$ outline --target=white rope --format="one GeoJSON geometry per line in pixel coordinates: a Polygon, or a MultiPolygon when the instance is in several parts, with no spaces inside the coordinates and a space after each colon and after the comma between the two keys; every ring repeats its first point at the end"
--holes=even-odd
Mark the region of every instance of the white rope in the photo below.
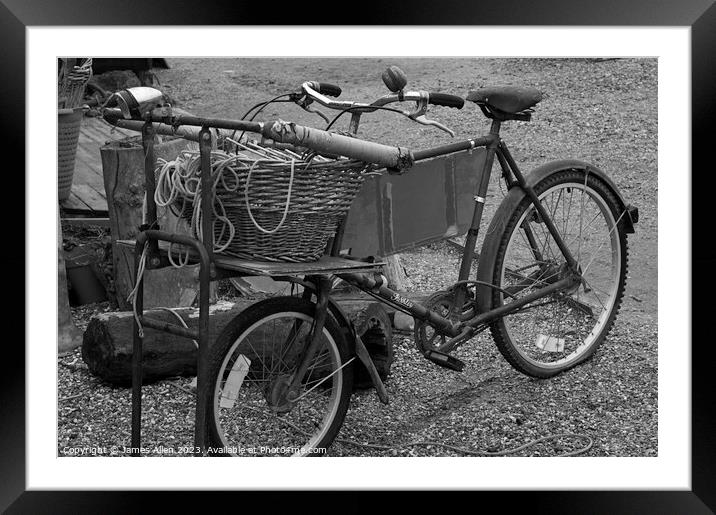
{"type": "MultiPolygon", "coordinates": [[[[167,208],[182,199],[182,213],[186,208],[186,204],[189,200],[192,204],[192,216],[189,224],[193,234],[203,241],[201,201],[200,157],[197,151],[187,151],[180,154],[175,161],[171,162],[160,160],[154,199],[157,206],[167,208]]],[[[239,179],[236,170],[228,167],[235,158],[219,154],[220,159],[215,166],[215,176],[213,185],[214,201],[212,205],[213,218],[212,227],[212,243],[214,252],[220,253],[227,249],[232,242],[235,235],[235,227],[228,217],[222,201],[214,195],[219,181],[226,192],[237,191],[239,179]],[[230,187],[227,183],[224,171],[234,176],[236,186],[230,187]],[[215,236],[217,223],[221,224],[218,237],[215,236]]],[[[180,255],[180,263],[176,263],[172,256],[174,244],[170,245],[169,259],[171,264],[177,268],[186,265],[189,259],[188,252],[180,255]]]]}
{"type": "Polygon", "coordinates": [[[257,229],[266,234],[274,234],[283,226],[287,217],[293,186],[295,167],[295,159],[291,159],[291,172],[288,189],[285,206],[282,217],[278,225],[273,230],[267,230],[260,226],[258,222],[254,218],[251,211],[248,193],[251,175],[258,161],[255,162],[250,168],[247,175],[244,192],[247,212],[252,222],[257,229]]]}
{"type": "MultiPolygon", "coordinates": [[[[174,317],[178,319],[181,324],[184,328],[188,329],[188,326],[182,317],[176,312],[174,308],[164,307],[158,307],[157,309],[163,310],[168,312],[172,314],[174,317]]],[[[192,340],[197,348],[199,347],[197,340],[193,339],[192,340]]]]}
{"type": "Polygon", "coordinates": [[[148,251],[149,243],[146,241],[140,259],[135,280],[135,285],[127,297],[127,301],[132,303],[134,318],[138,326],[138,334],[140,338],[144,337],[143,327],[137,311],[137,307],[136,303],[138,290],[141,283],[142,282],[146,264],[146,259],[148,251]]]}
{"type": "MultiPolygon", "coordinates": [[[[244,190],[244,196],[249,217],[257,230],[267,234],[274,234],[285,224],[293,191],[296,154],[262,147],[257,145],[229,140],[243,152],[231,155],[219,150],[212,151],[212,192],[214,201],[212,203],[212,243],[214,252],[220,253],[228,249],[233,242],[237,229],[228,216],[223,202],[216,192],[219,187],[226,192],[238,192],[240,185],[239,170],[234,165],[249,167],[244,190]],[[291,171],[286,199],[282,217],[276,228],[268,230],[260,226],[251,211],[249,196],[250,178],[256,166],[287,163],[291,159],[291,171]],[[230,181],[233,177],[233,187],[230,181]]],[[[181,152],[174,161],[158,160],[159,165],[156,170],[157,178],[154,199],[157,206],[167,209],[182,200],[182,212],[191,205],[190,229],[193,235],[203,241],[204,237],[202,226],[203,215],[201,201],[202,190],[201,181],[201,162],[199,150],[192,149],[181,152]]],[[[169,249],[169,260],[172,265],[179,268],[189,263],[189,253],[176,250],[173,243],[169,249]],[[173,258],[174,253],[179,254],[178,261],[173,258]]]]}

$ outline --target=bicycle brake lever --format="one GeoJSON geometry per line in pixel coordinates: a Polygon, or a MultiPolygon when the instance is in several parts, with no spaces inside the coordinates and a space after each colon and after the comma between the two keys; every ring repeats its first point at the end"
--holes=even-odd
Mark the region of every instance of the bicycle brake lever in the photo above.
{"type": "Polygon", "coordinates": [[[319,115],[327,124],[330,123],[330,119],[324,114],[320,111],[316,109],[313,109],[307,108],[306,111],[319,115]]]}
{"type": "Polygon", "coordinates": [[[297,103],[301,108],[310,113],[313,113],[319,115],[327,124],[331,122],[330,121],[328,117],[320,111],[316,109],[313,109],[307,106],[311,103],[310,99],[309,101],[297,102],[297,103]]]}
{"type": "Polygon", "coordinates": [[[452,130],[440,123],[426,118],[427,109],[429,98],[429,93],[420,90],[420,98],[416,103],[416,110],[408,114],[411,119],[421,124],[426,125],[434,126],[448,133],[452,137],[456,136],[452,130]]]}
{"type": "Polygon", "coordinates": [[[454,131],[453,131],[444,125],[436,121],[427,119],[424,115],[419,115],[421,116],[411,117],[415,121],[424,125],[434,126],[448,133],[452,137],[456,136],[455,135],[454,131]]]}

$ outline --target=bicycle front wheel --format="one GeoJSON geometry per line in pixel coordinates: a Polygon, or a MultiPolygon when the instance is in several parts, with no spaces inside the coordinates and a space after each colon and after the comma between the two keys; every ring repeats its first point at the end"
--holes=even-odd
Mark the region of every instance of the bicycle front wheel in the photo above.
{"type": "Polygon", "coordinates": [[[321,456],[335,437],[344,419],[352,389],[353,367],[348,365],[348,346],[342,332],[331,316],[327,317],[317,350],[300,382],[300,389],[295,399],[287,391],[298,370],[299,364],[313,333],[315,305],[306,300],[294,297],[277,297],[256,303],[234,318],[222,332],[213,347],[209,374],[212,390],[209,419],[212,454],[254,457],[321,456]]]}
{"type": "MultiPolygon", "coordinates": [[[[536,194],[578,264],[582,279],[579,285],[537,300],[491,324],[492,335],[501,353],[513,367],[525,374],[536,377],[550,377],[589,359],[604,340],[614,321],[624,293],[628,252],[620,204],[611,189],[598,177],[576,169],[551,174],[535,186],[536,194]]],[[[566,261],[555,240],[527,196],[511,214],[500,237],[494,268],[493,283],[501,289],[493,289],[493,307],[504,305],[561,279],[569,273],[566,261]]]]}

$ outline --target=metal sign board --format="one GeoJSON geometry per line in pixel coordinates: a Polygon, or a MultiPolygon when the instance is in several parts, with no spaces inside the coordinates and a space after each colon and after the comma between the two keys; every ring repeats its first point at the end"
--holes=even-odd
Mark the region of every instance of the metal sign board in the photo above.
{"type": "Polygon", "coordinates": [[[355,256],[386,256],[433,242],[463,234],[469,229],[474,207],[474,198],[485,157],[485,150],[481,148],[439,157],[418,163],[401,175],[384,174],[367,178],[360,193],[351,206],[347,219],[342,247],[355,256]]]}

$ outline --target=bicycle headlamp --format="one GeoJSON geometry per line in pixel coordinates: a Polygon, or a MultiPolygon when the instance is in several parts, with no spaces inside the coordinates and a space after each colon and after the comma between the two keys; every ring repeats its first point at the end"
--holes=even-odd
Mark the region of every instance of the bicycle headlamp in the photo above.
{"type": "Polygon", "coordinates": [[[148,112],[158,107],[161,107],[165,102],[165,98],[161,91],[148,87],[135,87],[119,91],[113,94],[108,101],[108,107],[118,107],[121,111],[124,119],[141,118],[148,112]]]}

